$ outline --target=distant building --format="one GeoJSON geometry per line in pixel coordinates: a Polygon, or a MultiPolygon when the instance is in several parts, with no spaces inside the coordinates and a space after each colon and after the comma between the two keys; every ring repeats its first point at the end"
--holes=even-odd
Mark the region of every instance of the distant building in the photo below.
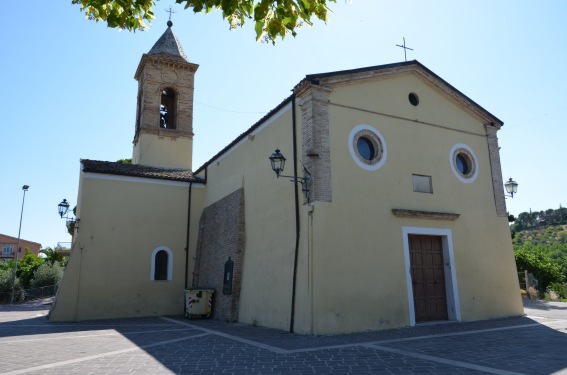
{"type": "Polygon", "coordinates": [[[292,95],[195,171],[192,167],[194,74],[199,66],[189,62],[170,26],[149,52],[143,55],[135,74],[138,87],[132,164],[82,159],[77,208],[78,227],[74,234],[71,256],[50,316],[51,321],[77,320],[183,314],[185,287],[214,287],[213,318],[251,323],[308,334],[323,334],[393,328],[433,321],[471,321],[523,314],[505,203],[497,135],[504,123],[417,61],[309,75],[295,85],[292,95]],[[282,175],[308,177],[303,185],[290,182],[290,177],[276,178],[268,158],[278,147],[288,160],[282,175]],[[302,195],[302,187],[310,187],[307,196],[302,195]]]}
{"type": "Polygon", "coordinates": [[[57,250],[61,256],[65,257],[69,257],[71,252],[71,242],[59,242],[56,247],[55,250],[57,250]]]}
{"type": "MultiPolygon", "coordinates": [[[[14,259],[19,238],[0,234],[0,261],[5,261],[9,260],[14,259]]],[[[17,252],[18,259],[22,258],[25,254],[26,247],[32,254],[38,255],[42,247],[40,243],[20,239],[20,243],[19,248],[17,252]]]]}

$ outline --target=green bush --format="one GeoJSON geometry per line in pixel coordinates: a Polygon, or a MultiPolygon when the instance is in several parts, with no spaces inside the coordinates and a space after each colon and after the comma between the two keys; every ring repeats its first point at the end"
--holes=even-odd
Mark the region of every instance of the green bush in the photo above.
{"type": "MultiPolygon", "coordinates": [[[[4,303],[10,301],[11,299],[12,288],[14,284],[14,274],[13,269],[0,269],[0,302],[4,303]]],[[[24,296],[24,290],[19,279],[17,277],[14,289],[14,301],[19,301],[23,300],[24,296]]]]}
{"type": "Polygon", "coordinates": [[[539,292],[543,294],[552,283],[562,283],[564,276],[562,272],[562,267],[546,250],[546,246],[540,245],[535,245],[529,242],[528,241],[514,250],[517,269],[520,272],[527,270],[532,273],[539,283],[537,287],[539,292]]]}
{"type": "Polygon", "coordinates": [[[561,283],[555,282],[557,283],[551,283],[548,288],[548,290],[550,290],[554,292],[558,295],[559,298],[563,299],[567,298],[567,283],[561,283]]]}
{"type": "Polygon", "coordinates": [[[56,261],[52,264],[47,262],[40,265],[34,273],[30,285],[31,288],[37,288],[41,287],[54,285],[58,284],[61,279],[63,275],[64,268],[56,261]]]}
{"type": "Polygon", "coordinates": [[[24,257],[18,259],[17,270],[17,275],[21,282],[23,287],[26,289],[30,287],[30,283],[35,271],[44,263],[44,259],[32,253],[31,253],[27,248],[24,257]]]}

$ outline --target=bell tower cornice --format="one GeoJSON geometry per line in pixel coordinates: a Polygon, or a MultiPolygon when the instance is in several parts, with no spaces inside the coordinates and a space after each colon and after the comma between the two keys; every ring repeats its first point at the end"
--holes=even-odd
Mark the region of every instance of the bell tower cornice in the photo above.
{"type": "Polygon", "coordinates": [[[155,55],[143,54],[135,74],[134,78],[138,81],[143,71],[146,64],[150,63],[158,64],[174,69],[184,69],[188,70],[193,73],[195,73],[200,65],[195,64],[185,61],[180,61],[176,59],[171,59],[171,57],[166,55],[155,55]]]}

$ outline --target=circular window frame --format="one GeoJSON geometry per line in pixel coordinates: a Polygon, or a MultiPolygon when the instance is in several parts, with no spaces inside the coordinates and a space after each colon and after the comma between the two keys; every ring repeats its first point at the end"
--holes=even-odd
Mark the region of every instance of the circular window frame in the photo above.
{"type": "Polygon", "coordinates": [[[461,182],[469,184],[473,182],[477,179],[478,175],[478,161],[476,156],[472,149],[468,145],[464,144],[455,144],[451,149],[449,156],[450,158],[450,165],[452,170],[454,174],[461,182]],[[470,171],[464,175],[457,166],[457,157],[460,155],[468,161],[470,171]]]}
{"type": "Polygon", "coordinates": [[[361,124],[354,127],[349,134],[349,141],[348,139],[350,153],[354,161],[360,168],[371,171],[377,170],[383,166],[387,158],[387,147],[384,138],[380,132],[372,126],[364,124],[361,124]],[[364,138],[370,142],[374,148],[375,154],[373,158],[369,160],[365,159],[360,153],[358,149],[358,140],[364,138]]]}

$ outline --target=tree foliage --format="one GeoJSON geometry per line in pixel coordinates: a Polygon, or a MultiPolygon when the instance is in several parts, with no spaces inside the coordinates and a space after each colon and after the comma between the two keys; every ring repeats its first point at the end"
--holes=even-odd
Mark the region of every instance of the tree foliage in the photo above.
{"type": "MultiPolygon", "coordinates": [[[[287,34],[296,35],[296,30],[301,27],[303,23],[311,25],[313,17],[327,22],[329,10],[327,4],[337,0],[176,0],[176,4],[182,4],[185,9],[191,8],[195,13],[208,13],[214,10],[221,10],[223,18],[228,22],[231,29],[243,26],[249,20],[254,23],[257,41],[264,38],[274,43],[278,37],[284,39],[287,34]]],[[[85,12],[87,19],[106,22],[109,27],[125,29],[131,31],[147,29],[146,21],[151,22],[154,18],[153,8],[155,4],[154,0],[72,0],[72,4],[80,4],[81,10],[85,12]]]]}
{"type": "Polygon", "coordinates": [[[40,253],[45,255],[45,259],[48,263],[52,264],[56,262],[60,262],[59,263],[63,261],[63,257],[61,253],[56,249],[50,248],[52,247],[47,247],[47,248],[40,250],[40,253]]]}
{"type": "Polygon", "coordinates": [[[543,293],[547,290],[548,286],[554,283],[559,283],[565,280],[565,276],[562,272],[562,265],[553,258],[549,253],[546,245],[537,245],[527,242],[518,247],[514,250],[517,269],[520,272],[527,269],[539,281],[538,290],[543,293]]]}
{"type": "Polygon", "coordinates": [[[30,288],[38,288],[46,286],[50,286],[58,284],[61,279],[63,275],[64,268],[56,261],[52,263],[46,262],[39,266],[35,272],[34,272],[32,280],[30,282],[30,288]]]}
{"type": "Polygon", "coordinates": [[[42,258],[28,251],[27,251],[24,257],[20,260],[18,260],[17,273],[18,278],[20,279],[24,288],[29,288],[30,283],[34,273],[44,261],[42,258]]]}
{"type": "Polygon", "coordinates": [[[13,286],[14,286],[14,300],[17,301],[22,300],[24,296],[24,291],[20,281],[17,277],[14,281],[14,274],[13,269],[14,268],[10,269],[4,265],[0,270],[0,303],[4,303],[11,300],[13,286]],[[15,287],[14,285],[15,280],[15,287]]]}
{"type": "MultiPolygon", "coordinates": [[[[17,268],[17,277],[21,285],[24,289],[29,287],[32,278],[34,273],[40,265],[45,261],[40,257],[32,253],[26,248],[24,257],[18,259],[17,268]]],[[[1,263],[0,270],[7,271],[13,270],[14,266],[14,260],[6,261],[1,263]]]]}
{"type": "Polygon", "coordinates": [[[567,208],[563,207],[559,207],[558,209],[548,209],[544,211],[533,211],[520,213],[511,227],[512,231],[517,232],[528,229],[535,229],[544,228],[549,225],[554,225],[567,224],[567,208]]]}

